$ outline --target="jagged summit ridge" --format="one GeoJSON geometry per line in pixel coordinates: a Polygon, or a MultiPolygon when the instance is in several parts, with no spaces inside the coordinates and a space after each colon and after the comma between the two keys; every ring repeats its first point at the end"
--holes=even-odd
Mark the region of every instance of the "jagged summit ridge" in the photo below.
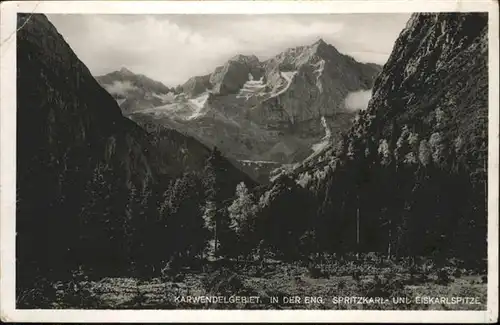
{"type": "Polygon", "coordinates": [[[334,46],[320,38],[306,45],[290,48],[269,59],[261,61],[256,55],[240,54],[231,57],[223,65],[216,67],[212,73],[189,78],[184,84],[176,88],[172,96],[151,96],[147,99],[130,96],[121,104],[122,110],[128,105],[135,120],[140,114],[154,116],[154,122],[180,131],[194,137],[209,147],[216,146],[227,155],[238,160],[274,161],[278,164],[299,162],[338,138],[340,132],[350,125],[354,112],[343,104],[351,92],[371,89],[375,79],[381,69],[379,65],[359,63],[349,56],[341,54],[334,46]],[[325,130],[331,130],[331,135],[325,138],[325,130]]]}
{"type": "Polygon", "coordinates": [[[119,71],[120,74],[127,76],[134,76],[135,74],[131,71],[125,67],[121,67],[119,71]]]}
{"type": "Polygon", "coordinates": [[[157,122],[173,127],[193,136],[209,146],[217,145],[222,151],[237,159],[246,160],[273,161],[283,163],[296,162],[307,157],[318,148],[318,143],[325,143],[325,128],[332,130],[328,141],[334,141],[341,130],[350,123],[353,113],[345,110],[344,101],[349,92],[370,89],[381,67],[374,65],[362,64],[347,56],[340,54],[334,46],[320,39],[307,45],[288,49],[265,61],[260,61],[257,56],[240,54],[232,57],[223,65],[216,67],[212,73],[205,75],[192,77],[181,86],[182,94],[176,95],[175,100],[156,107],[148,107],[140,112],[144,114],[154,114],[157,118],[157,122]]]}
{"type": "Polygon", "coordinates": [[[249,75],[252,75],[254,79],[259,79],[263,76],[264,71],[261,63],[255,55],[246,56],[244,55],[237,55],[229,60],[226,64],[220,67],[216,68],[214,72],[210,75],[209,80],[213,94],[221,95],[236,94],[243,86],[247,81],[249,75]]]}
{"type": "Polygon", "coordinates": [[[233,61],[245,63],[249,64],[250,63],[256,64],[260,63],[260,62],[257,56],[252,54],[253,55],[248,55],[238,54],[227,60],[229,61],[233,61]]]}
{"type": "MultiPolygon", "coordinates": [[[[247,75],[251,75],[254,80],[258,80],[263,78],[267,88],[276,90],[288,80],[281,74],[296,71],[302,66],[310,64],[316,67],[323,66],[321,60],[330,61],[342,64],[343,61],[352,60],[348,57],[342,55],[333,45],[329,44],[321,38],[311,44],[290,48],[267,60],[262,61],[255,55],[238,54],[230,58],[225,64],[214,69],[211,74],[193,77],[186,81],[182,86],[183,92],[190,97],[195,97],[208,90],[212,93],[218,95],[238,94],[242,88],[249,79],[247,75]]],[[[380,67],[372,65],[375,70],[379,69],[380,67]]],[[[321,71],[316,69],[317,72],[321,71]]]]}
{"type": "Polygon", "coordinates": [[[325,45],[327,44],[324,40],[323,38],[320,38],[315,42],[312,44],[319,45],[325,45]]]}
{"type": "Polygon", "coordinates": [[[340,54],[334,45],[328,43],[321,38],[319,39],[309,46],[308,46],[315,54],[320,56],[329,53],[326,51],[330,51],[331,53],[340,54]]]}

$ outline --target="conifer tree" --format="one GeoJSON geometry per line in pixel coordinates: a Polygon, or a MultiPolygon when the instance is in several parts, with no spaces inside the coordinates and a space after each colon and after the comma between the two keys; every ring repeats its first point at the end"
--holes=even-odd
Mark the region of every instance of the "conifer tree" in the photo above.
{"type": "Polygon", "coordinates": [[[215,256],[218,256],[221,236],[225,231],[227,226],[227,220],[223,220],[226,215],[224,212],[224,191],[227,187],[226,181],[227,175],[227,167],[221,153],[216,146],[214,147],[206,162],[204,180],[205,195],[206,199],[204,217],[207,222],[209,229],[213,229],[214,247],[214,252],[215,256]]]}
{"type": "Polygon", "coordinates": [[[239,251],[245,255],[248,254],[252,244],[252,240],[255,230],[255,221],[256,207],[253,201],[253,197],[249,192],[244,182],[240,182],[236,188],[236,197],[232,203],[228,208],[230,222],[229,227],[234,233],[237,241],[235,245],[239,251]]]}

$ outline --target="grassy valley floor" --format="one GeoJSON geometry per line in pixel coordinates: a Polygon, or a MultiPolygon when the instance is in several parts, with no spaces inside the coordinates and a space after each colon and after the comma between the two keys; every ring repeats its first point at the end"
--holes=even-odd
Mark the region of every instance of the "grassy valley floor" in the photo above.
{"type": "MultiPolygon", "coordinates": [[[[326,262],[310,268],[301,263],[289,263],[267,259],[265,263],[244,263],[206,266],[200,270],[184,269],[175,274],[147,279],[127,278],[103,278],[99,280],[89,280],[83,275],[70,280],[49,283],[52,290],[46,308],[138,309],[270,309],[389,310],[485,310],[487,298],[486,276],[453,266],[437,267],[430,265],[422,265],[418,267],[406,267],[404,262],[400,265],[385,261],[372,262],[347,261],[326,262]]],[[[38,302],[27,294],[19,296],[19,308],[29,305],[29,301],[38,302]]]]}

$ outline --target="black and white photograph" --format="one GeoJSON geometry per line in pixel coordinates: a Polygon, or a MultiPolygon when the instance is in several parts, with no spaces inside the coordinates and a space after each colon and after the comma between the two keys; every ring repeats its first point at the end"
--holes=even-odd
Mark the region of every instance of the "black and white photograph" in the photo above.
{"type": "Polygon", "coordinates": [[[492,18],[498,28],[498,3],[477,0],[478,10],[448,9],[434,11],[430,1],[419,11],[392,12],[388,3],[376,10],[337,11],[312,12],[286,11],[285,1],[280,7],[283,12],[228,12],[200,11],[79,11],[64,12],[65,4],[43,12],[44,2],[10,13],[16,23],[12,34],[2,33],[2,83],[10,83],[9,93],[2,84],[2,252],[11,251],[2,260],[2,298],[15,293],[10,306],[18,312],[36,310],[157,311],[187,310],[318,311],[360,311],[449,311],[480,311],[488,323],[498,319],[498,282],[498,71],[492,71],[491,62],[498,68],[498,30],[492,32],[492,18]],[[16,61],[7,64],[7,50],[16,61]],[[13,272],[5,279],[7,263],[13,272]]]}

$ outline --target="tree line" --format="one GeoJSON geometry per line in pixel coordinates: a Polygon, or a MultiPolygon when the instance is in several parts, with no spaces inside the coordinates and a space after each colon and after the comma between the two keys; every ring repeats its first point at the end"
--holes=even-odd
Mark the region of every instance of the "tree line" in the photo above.
{"type": "MultiPolygon", "coordinates": [[[[234,188],[227,178],[227,162],[217,148],[213,149],[202,170],[187,172],[179,177],[170,179],[167,186],[161,186],[147,178],[140,184],[129,181],[125,188],[120,182],[125,178],[103,162],[97,162],[89,174],[68,170],[59,175],[60,189],[58,199],[52,202],[49,221],[34,228],[31,253],[20,256],[18,262],[42,274],[57,276],[81,266],[92,272],[107,276],[120,275],[157,276],[163,267],[175,260],[181,264],[220,258],[249,259],[266,250],[281,259],[293,261],[324,253],[336,254],[340,258],[350,253],[376,252],[391,258],[426,256],[441,261],[451,257],[467,260],[471,267],[480,267],[481,259],[486,257],[486,132],[481,132],[476,144],[470,145],[459,138],[450,139],[445,132],[433,130],[420,133],[413,127],[393,123],[388,132],[378,135],[369,128],[371,116],[365,112],[359,115],[354,127],[342,137],[335,150],[327,152],[319,163],[300,173],[283,174],[269,185],[249,189],[243,181],[234,188]]],[[[22,213],[23,205],[18,203],[18,213],[22,213]]]]}

